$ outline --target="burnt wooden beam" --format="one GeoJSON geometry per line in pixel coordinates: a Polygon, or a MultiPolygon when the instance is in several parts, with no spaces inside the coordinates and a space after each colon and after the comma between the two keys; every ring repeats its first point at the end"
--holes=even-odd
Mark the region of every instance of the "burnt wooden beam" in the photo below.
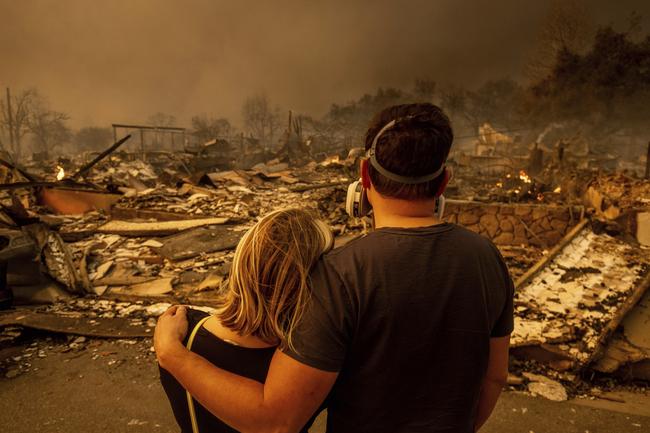
{"type": "Polygon", "coordinates": [[[95,158],[87,164],[82,167],[75,173],[69,178],[75,179],[87,173],[90,169],[107,156],[119,148],[126,141],[131,138],[131,135],[129,134],[118,141],[101,153],[95,158]]]}
{"type": "Polygon", "coordinates": [[[19,172],[20,174],[31,182],[36,182],[42,180],[38,178],[38,177],[31,174],[25,170],[21,168],[16,165],[9,162],[5,160],[0,158],[0,165],[2,165],[6,167],[11,170],[15,170],[19,172]]]}

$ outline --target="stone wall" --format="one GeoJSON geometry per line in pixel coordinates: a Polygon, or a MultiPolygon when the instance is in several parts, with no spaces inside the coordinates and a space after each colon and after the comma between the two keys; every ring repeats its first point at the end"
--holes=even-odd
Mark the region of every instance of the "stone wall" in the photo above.
{"type": "Polygon", "coordinates": [[[447,200],[445,211],[445,221],[456,223],[489,238],[495,243],[501,245],[531,245],[549,248],[558,243],[562,238],[579,220],[582,208],[570,206],[525,204],[485,203],[467,201],[447,200]]]}

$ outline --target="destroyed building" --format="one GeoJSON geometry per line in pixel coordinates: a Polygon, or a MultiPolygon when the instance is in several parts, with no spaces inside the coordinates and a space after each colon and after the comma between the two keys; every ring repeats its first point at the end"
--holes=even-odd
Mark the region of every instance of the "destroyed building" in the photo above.
{"type": "MultiPolygon", "coordinates": [[[[346,187],[355,178],[358,151],[345,158],[334,154],[315,161],[300,130],[300,123],[292,119],[283,139],[284,144],[276,154],[266,154],[253,142],[245,140],[238,145],[218,138],[193,151],[175,154],[119,152],[125,138],[98,155],[85,155],[65,161],[34,161],[19,167],[5,161],[0,168],[2,201],[0,240],[3,278],[13,294],[13,308],[0,312],[0,328],[23,327],[90,337],[151,337],[155,319],[170,303],[186,303],[209,308],[227,280],[234,249],[245,230],[267,211],[299,203],[313,209],[331,226],[339,246],[370,229],[370,219],[349,219],[344,210],[346,187]],[[245,150],[246,165],[228,158],[236,149],[245,150]]],[[[511,383],[527,383],[532,393],[558,385],[563,390],[588,370],[616,376],[630,375],[650,381],[650,346],[647,342],[650,274],[650,182],[628,176],[576,170],[567,175],[550,163],[534,177],[526,173],[527,158],[509,158],[507,167],[479,175],[463,169],[463,162],[455,158],[456,176],[449,188],[445,219],[488,237],[499,247],[516,282],[516,324],[512,342],[514,359],[537,362],[547,370],[541,377],[538,370],[526,371],[511,383]]],[[[499,159],[498,152],[487,156],[499,159]]]]}

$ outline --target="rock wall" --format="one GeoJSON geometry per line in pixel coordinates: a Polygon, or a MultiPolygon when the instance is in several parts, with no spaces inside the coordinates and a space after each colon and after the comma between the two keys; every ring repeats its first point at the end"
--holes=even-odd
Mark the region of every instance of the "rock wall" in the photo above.
{"type": "Polygon", "coordinates": [[[636,214],[637,220],[637,226],[636,235],[637,239],[641,244],[646,246],[650,246],[650,212],[640,212],[636,214]]]}
{"type": "Polygon", "coordinates": [[[549,248],[558,243],[562,238],[579,220],[582,209],[578,207],[567,206],[527,204],[485,203],[467,201],[447,200],[445,211],[445,220],[465,227],[489,238],[495,243],[501,245],[531,245],[549,248]]]}

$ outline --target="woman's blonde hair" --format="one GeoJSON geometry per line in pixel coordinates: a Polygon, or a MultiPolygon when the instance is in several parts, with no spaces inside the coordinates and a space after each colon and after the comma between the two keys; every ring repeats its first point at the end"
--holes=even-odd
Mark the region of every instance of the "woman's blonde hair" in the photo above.
{"type": "Polygon", "coordinates": [[[238,245],[234,256],[227,291],[220,296],[218,303],[221,310],[216,314],[224,326],[242,335],[253,335],[265,341],[274,343],[278,342],[293,350],[292,333],[301,318],[305,304],[309,297],[308,277],[310,270],[322,253],[331,247],[333,239],[330,231],[324,223],[316,219],[306,210],[292,208],[271,212],[265,216],[243,236],[238,245]]]}

